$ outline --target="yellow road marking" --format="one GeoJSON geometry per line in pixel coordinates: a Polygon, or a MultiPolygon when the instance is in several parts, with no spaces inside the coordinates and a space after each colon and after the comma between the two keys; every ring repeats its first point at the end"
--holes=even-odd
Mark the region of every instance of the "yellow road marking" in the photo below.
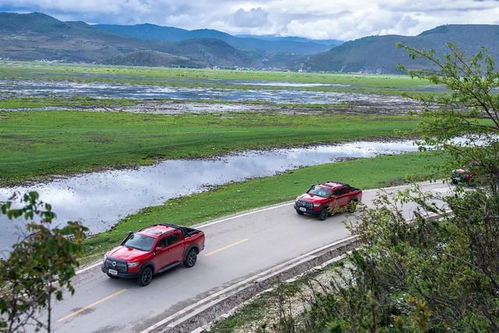
{"type": "Polygon", "coordinates": [[[243,243],[249,240],[250,239],[244,239],[227,245],[223,247],[212,251],[205,254],[205,256],[210,256],[225,250],[232,247],[243,243]]]}
{"type": "Polygon", "coordinates": [[[70,318],[90,308],[108,300],[121,294],[125,292],[128,289],[122,289],[93,303],[83,307],[61,318],[56,321],[60,322],[70,318]]]}

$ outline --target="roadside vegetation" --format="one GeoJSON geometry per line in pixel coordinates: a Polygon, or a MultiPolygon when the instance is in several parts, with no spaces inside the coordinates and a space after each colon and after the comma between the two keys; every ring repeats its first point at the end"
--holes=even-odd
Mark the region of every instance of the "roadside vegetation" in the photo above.
{"type": "MultiPolygon", "coordinates": [[[[269,321],[274,325],[260,325],[257,332],[415,332],[498,332],[499,306],[497,300],[499,289],[499,195],[498,191],[499,179],[499,96],[496,91],[499,86],[499,74],[496,70],[494,60],[483,50],[469,58],[453,45],[449,44],[449,54],[441,58],[430,52],[403,46],[412,58],[428,59],[439,70],[431,72],[422,71],[410,72],[414,76],[427,78],[438,84],[445,84],[452,92],[438,101],[447,107],[439,110],[429,110],[422,114],[418,132],[423,139],[420,143],[444,153],[439,169],[446,174],[458,167],[465,167],[477,174],[474,179],[476,187],[470,188],[458,183],[455,193],[449,196],[424,193],[417,188],[401,193],[394,200],[382,195],[376,202],[373,208],[362,208],[358,223],[350,225],[350,229],[359,236],[362,245],[343,260],[344,266],[336,270],[337,276],[331,278],[321,291],[302,303],[303,311],[296,313],[287,308],[269,321]],[[408,201],[416,201],[421,207],[414,212],[415,218],[410,224],[404,218],[399,205],[408,201]],[[473,121],[476,116],[488,119],[486,124],[473,121]],[[446,208],[434,205],[436,199],[446,203],[446,208]],[[452,140],[457,136],[461,137],[464,142],[452,140]],[[429,218],[432,213],[440,218],[429,218]]],[[[214,328],[214,332],[231,332],[244,321],[253,320],[242,311],[214,328]]]]}
{"type": "Polygon", "coordinates": [[[0,112],[0,185],[7,185],[29,180],[39,180],[54,174],[69,174],[85,171],[150,164],[164,158],[200,158],[240,150],[302,145],[368,139],[394,138],[404,136],[418,124],[411,116],[354,116],[332,115],[280,115],[260,113],[245,113],[194,115],[190,114],[174,115],[161,115],[72,111],[24,111],[19,112],[0,112]]]}
{"type": "Polygon", "coordinates": [[[89,238],[85,243],[85,262],[91,261],[101,257],[103,252],[113,247],[124,238],[129,231],[136,230],[153,223],[166,222],[188,226],[219,217],[255,208],[291,200],[308,188],[310,184],[322,182],[329,179],[338,179],[364,189],[376,188],[401,184],[413,180],[424,180],[430,178],[434,171],[430,166],[439,164],[443,157],[430,152],[377,157],[347,161],[303,168],[286,172],[277,176],[257,178],[246,181],[227,184],[208,191],[166,201],[164,205],[146,208],[123,219],[112,229],[89,238]]]}
{"type": "Polygon", "coordinates": [[[328,281],[337,275],[337,269],[342,268],[343,264],[340,260],[321,267],[315,268],[311,272],[307,272],[299,276],[285,282],[280,283],[272,289],[266,291],[254,298],[247,301],[245,305],[234,311],[230,315],[227,319],[215,322],[213,326],[209,328],[209,332],[224,333],[243,333],[252,332],[259,333],[263,332],[267,329],[271,330],[275,327],[281,327],[284,320],[293,320],[287,324],[291,327],[295,319],[289,313],[297,314],[302,313],[310,305],[305,300],[310,300],[319,294],[324,294],[325,289],[327,289],[328,281]]]}

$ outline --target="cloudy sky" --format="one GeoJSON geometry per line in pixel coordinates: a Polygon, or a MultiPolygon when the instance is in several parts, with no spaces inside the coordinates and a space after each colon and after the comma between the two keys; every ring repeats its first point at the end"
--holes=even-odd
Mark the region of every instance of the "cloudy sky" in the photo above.
{"type": "Polygon", "coordinates": [[[209,28],[221,30],[234,34],[269,34],[287,36],[299,36],[320,39],[333,39],[348,40],[369,35],[393,34],[414,35],[442,24],[499,24],[499,0],[265,0],[0,0],[0,11],[28,12],[37,11],[51,15],[62,20],[77,20],[92,23],[132,24],[149,23],[179,27],[187,29],[209,28]]]}

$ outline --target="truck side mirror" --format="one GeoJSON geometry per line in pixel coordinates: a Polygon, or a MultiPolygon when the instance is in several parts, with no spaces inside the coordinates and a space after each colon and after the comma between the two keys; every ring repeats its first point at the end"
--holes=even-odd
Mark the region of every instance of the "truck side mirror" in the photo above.
{"type": "Polygon", "coordinates": [[[121,243],[122,246],[128,239],[130,239],[131,236],[133,236],[134,232],[130,231],[123,241],[121,243]]]}

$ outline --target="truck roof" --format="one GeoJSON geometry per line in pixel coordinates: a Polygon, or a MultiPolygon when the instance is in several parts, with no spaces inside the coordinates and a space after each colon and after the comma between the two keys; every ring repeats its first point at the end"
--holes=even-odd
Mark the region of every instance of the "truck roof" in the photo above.
{"type": "Polygon", "coordinates": [[[346,184],[340,182],[332,181],[328,181],[319,185],[330,187],[331,189],[343,186],[346,186],[346,184]]]}
{"type": "Polygon", "coordinates": [[[169,232],[176,230],[176,228],[172,226],[161,224],[156,224],[158,225],[154,225],[146,227],[140,230],[139,232],[155,238],[157,238],[162,235],[169,232]]]}

